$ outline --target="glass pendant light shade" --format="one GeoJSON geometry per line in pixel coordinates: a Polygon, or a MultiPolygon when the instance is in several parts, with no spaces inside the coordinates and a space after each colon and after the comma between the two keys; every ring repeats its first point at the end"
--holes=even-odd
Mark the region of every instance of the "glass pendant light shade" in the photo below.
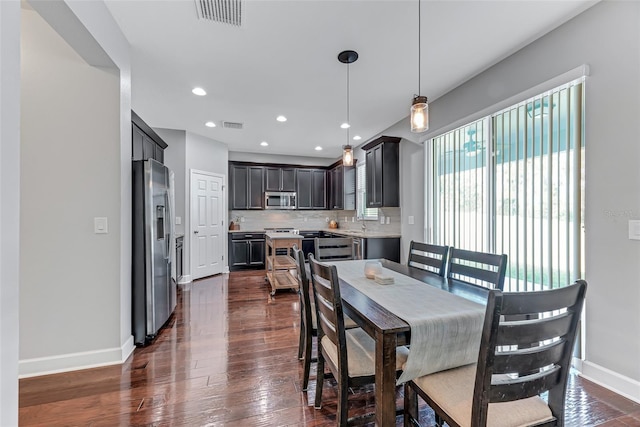
{"type": "Polygon", "coordinates": [[[429,118],[427,98],[426,96],[422,96],[416,95],[413,99],[412,105],[410,111],[411,131],[415,133],[427,131],[429,127],[429,118]]]}
{"type": "Polygon", "coordinates": [[[351,145],[344,145],[343,148],[343,166],[353,166],[353,150],[351,145]]]}

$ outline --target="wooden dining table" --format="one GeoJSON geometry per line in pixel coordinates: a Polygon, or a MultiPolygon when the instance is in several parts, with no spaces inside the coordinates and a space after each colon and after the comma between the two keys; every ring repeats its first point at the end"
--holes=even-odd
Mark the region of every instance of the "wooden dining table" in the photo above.
{"type": "MultiPolygon", "coordinates": [[[[348,275],[340,275],[340,270],[350,266],[363,265],[363,261],[340,261],[329,263],[337,266],[340,279],[340,288],[344,311],[352,319],[375,340],[375,391],[376,405],[375,420],[377,426],[396,426],[396,404],[395,400],[396,390],[396,347],[411,343],[411,327],[408,322],[375,301],[365,293],[359,290],[351,283],[348,275]],[[345,263],[360,263],[350,265],[345,263]]],[[[446,278],[427,271],[405,266],[395,262],[382,259],[380,262],[384,268],[419,281],[424,284],[484,305],[488,291],[477,286],[456,284],[450,286],[446,278]]]]}

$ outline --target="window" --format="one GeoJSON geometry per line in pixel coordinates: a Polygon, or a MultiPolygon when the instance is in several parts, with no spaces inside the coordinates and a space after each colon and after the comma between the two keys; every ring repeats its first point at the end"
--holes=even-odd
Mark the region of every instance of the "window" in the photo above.
{"type": "Polygon", "coordinates": [[[432,189],[434,242],[472,250],[508,254],[508,263],[505,284],[505,291],[538,290],[566,286],[582,275],[582,241],[584,174],[582,166],[584,162],[582,95],[584,85],[581,80],[563,86],[433,139],[433,166],[432,189]]]}
{"type": "Polygon", "coordinates": [[[356,184],[357,182],[357,203],[356,212],[358,219],[369,220],[378,220],[378,208],[366,208],[366,167],[365,163],[357,165],[356,171],[357,170],[356,184]]]}

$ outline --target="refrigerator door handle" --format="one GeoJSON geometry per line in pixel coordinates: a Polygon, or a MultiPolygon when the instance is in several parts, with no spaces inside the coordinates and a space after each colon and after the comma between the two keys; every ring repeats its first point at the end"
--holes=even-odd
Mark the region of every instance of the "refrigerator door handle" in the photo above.
{"type": "MultiPolygon", "coordinates": [[[[170,259],[171,254],[170,250],[171,246],[172,235],[171,230],[171,217],[167,217],[165,223],[169,220],[169,227],[165,227],[164,234],[166,242],[165,243],[165,259],[170,259]]],[[[167,211],[167,206],[169,206],[169,196],[168,192],[165,192],[165,204],[164,213],[166,217],[167,211]]]]}

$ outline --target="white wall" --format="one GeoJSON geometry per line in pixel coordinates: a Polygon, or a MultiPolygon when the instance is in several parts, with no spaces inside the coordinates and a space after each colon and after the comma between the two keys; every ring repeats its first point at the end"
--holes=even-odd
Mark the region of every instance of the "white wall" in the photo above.
{"type": "Polygon", "coordinates": [[[16,1],[0,1],[0,349],[0,426],[18,426],[18,355],[19,255],[19,243],[20,137],[20,3],[16,1]]]}
{"type": "Polygon", "coordinates": [[[425,196],[425,192],[418,190],[424,188],[425,165],[424,154],[424,146],[413,143],[407,140],[403,139],[400,144],[400,194],[401,216],[401,260],[404,264],[408,256],[409,247],[411,240],[423,242],[427,241],[425,237],[424,210],[425,196]],[[413,216],[413,220],[414,224],[409,224],[409,216],[413,216]]]}
{"type": "Polygon", "coordinates": [[[133,350],[131,335],[131,146],[129,46],[103,2],[58,2],[31,1],[36,12],[24,11],[23,51],[25,55],[22,72],[26,82],[22,89],[23,115],[21,213],[22,219],[21,236],[20,331],[20,374],[28,375],[122,362],[133,350]],[[93,234],[93,217],[108,216],[110,233],[104,235],[93,234]]]}
{"type": "Polygon", "coordinates": [[[640,218],[640,169],[637,165],[640,154],[637,123],[640,113],[640,2],[607,1],[600,3],[430,104],[431,129],[425,137],[435,136],[439,132],[469,120],[479,111],[490,112],[490,107],[584,64],[589,64],[590,73],[585,86],[586,113],[585,118],[586,169],[585,206],[585,278],[589,283],[586,306],[586,350],[583,374],[640,402],[640,317],[638,308],[640,304],[640,242],[628,240],[627,220],[640,218]]]}
{"type": "MultiPolygon", "coordinates": [[[[113,172],[119,169],[119,141],[118,128],[119,106],[119,79],[113,70],[91,67],[34,11],[22,10],[22,26],[21,205],[20,357],[26,374],[36,372],[43,367],[41,363],[32,369],[30,359],[47,358],[119,347],[119,323],[113,313],[119,313],[119,180],[113,180],[113,172]],[[93,234],[93,217],[108,217],[111,233],[102,235],[93,234]]],[[[64,368],[51,360],[51,370],[64,368]]]]}

